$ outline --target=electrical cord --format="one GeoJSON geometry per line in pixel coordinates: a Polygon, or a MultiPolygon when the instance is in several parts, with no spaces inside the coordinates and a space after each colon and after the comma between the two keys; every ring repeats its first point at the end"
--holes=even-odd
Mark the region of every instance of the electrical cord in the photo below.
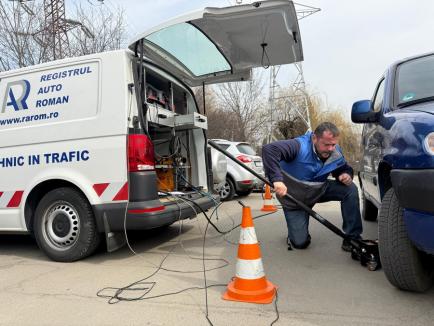
{"type": "MultiPolygon", "coordinates": [[[[150,293],[157,283],[157,282],[146,281],[162,270],[173,272],[190,273],[200,272],[198,271],[181,271],[164,268],[163,265],[169,256],[174,250],[176,246],[174,245],[161,261],[154,272],[144,278],[119,288],[113,287],[105,287],[97,292],[97,296],[99,297],[108,299],[108,304],[114,304],[123,301],[135,301],[153,299],[182,293],[191,290],[205,290],[205,299],[206,313],[205,317],[210,325],[214,325],[213,324],[209,317],[208,298],[208,294],[207,289],[213,287],[227,286],[227,284],[207,284],[206,272],[227,266],[230,263],[223,259],[213,259],[205,258],[206,236],[209,225],[213,226],[217,232],[223,235],[228,234],[238,227],[242,224],[237,225],[226,231],[221,231],[212,223],[211,219],[214,214],[221,205],[216,206],[209,217],[203,209],[196,203],[192,200],[178,196],[173,196],[185,202],[191,202],[193,211],[197,214],[197,212],[192,206],[197,206],[207,219],[205,231],[203,235],[202,248],[202,262],[204,277],[204,287],[191,287],[183,289],[179,291],[171,292],[153,296],[145,296],[150,293]],[[207,260],[223,260],[228,264],[207,270],[205,262],[207,260]],[[123,293],[142,292],[139,296],[131,297],[123,293]],[[106,294],[107,291],[114,291],[114,294],[106,294]]],[[[270,324],[273,325],[279,318],[279,313],[277,304],[278,298],[277,291],[276,289],[275,309],[277,318],[270,324]]],[[[255,219],[272,214],[272,212],[253,217],[255,219]]],[[[133,253],[138,255],[133,249],[127,240],[128,246],[133,253]]],[[[124,225],[124,229],[126,233],[126,216],[125,214],[124,225]]],[[[180,225],[180,235],[181,233],[182,223],[180,225]]],[[[180,213],[182,208],[178,205],[180,213]]],[[[181,215],[180,214],[178,220],[182,222],[182,220],[180,220],[181,215]]]]}
{"type": "MultiPolygon", "coordinates": [[[[198,204],[193,201],[192,202],[192,203],[198,205],[200,209],[206,218],[208,222],[205,231],[203,241],[203,249],[205,246],[206,236],[206,232],[207,230],[209,225],[213,225],[210,218],[208,217],[206,213],[198,204]]],[[[208,316],[207,290],[206,278],[205,269],[205,264],[203,261],[204,267],[204,280],[205,284],[204,289],[205,287],[206,307],[206,318],[210,325],[213,325],[208,316]]],[[[276,288],[276,297],[274,303],[276,315],[276,318],[271,322],[270,326],[275,324],[279,319],[280,317],[278,308],[277,304],[278,300],[278,293],[276,288]]],[[[230,230],[223,232],[221,231],[217,228],[215,228],[217,232],[224,234],[227,234],[231,232],[235,229],[241,226],[241,223],[230,230]]],[[[272,212],[264,214],[255,217],[252,219],[255,219],[269,215],[274,213],[276,212],[272,212]]]]}
{"type": "MultiPolygon", "coordinates": [[[[202,271],[181,271],[162,267],[177,246],[175,245],[168,251],[158,265],[151,263],[157,269],[149,275],[137,281],[131,283],[123,287],[106,287],[95,293],[99,297],[107,299],[109,304],[114,304],[123,301],[135,301],[153,299],[182,293],[191,290],[205,290],[205,301],[206,311],[205,316],[209,324],[213,325],[209,317],[208,298],[208,288],[222,286],[226,286],[226,284],[207,284],[206,272],[222,268],[230,265],[227,260],[219,258],[205,258],[206,236],[210,224],[219,233],[225,235],[241,225],[233,226],[229,231],[220,231],[216,225],[211,220],[215,212],[218,219],[218,209],[220,205],[211,194],[203,192],[192,185],[192,188],[199,193],[212,199],[215,205],[213,212],[208,216],[201,206],[192,200],[172,194],[166,193],[175,199],[174,203],[178,206],[179,210],[178,220],[180,223],[178,236],[180,237],[177,244],[180,244],[187,256],[192,259],[202,259],[202,271]],[[197,218],[197,212],[195,206],[203,213],[206,218],[207,222],[205,230],[203,234],[202,249],[202,257],[198,258],[190,256],[183,245],[181,238],[183,222],[182,218],[182,208],[177,199],[191,207],[197,218]],[[154,276],[161,270],[179,273],[192,273],[203,272],[204,280],[204,287],[190,287],[177,291],[151,296],[147,296],[153,289],[158,282],[152,281],[147,281],[154,276]],[[212,268],[207,271],[206,264],[206,260],[214,260],[224,261],[224,265],[212,268]],[[137,296],[130,296],[129,293],[141,293],[137,296]]],[[[127,229],[127,219],[129,204],[128,200],[126,206],[124,213],[124,219],[123,223],[125,240],[130,251],[135,255],[139,255],[132,247],[128,238],[127,229]]],[[[182,142],[175,136],[171,148],[173,157],[181,151],[182,142]]],[[[275,305],[277,317],[273,323],[279,319],[277,304],[277,292],[276,297],[275,305]]],[[[132,96],[131,92],[129,107],[129,112],[131,112],[132,96]]],[[[128,182],[128,193],[129,191],[129,176],[127,176],[128,182]]],[[[186,179],[182,176],[185,181],[189,183],[186,179]]],[[[264,216],[271,213],[261,215],[264,216]]]]}

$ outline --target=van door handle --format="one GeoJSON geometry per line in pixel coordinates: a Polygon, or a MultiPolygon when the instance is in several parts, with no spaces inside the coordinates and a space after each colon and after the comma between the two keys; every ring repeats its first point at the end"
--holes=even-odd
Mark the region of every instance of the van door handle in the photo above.
{"type": "Polygon", "coordinates": [[[163,119],[167,119],[167,115],[163,114],[158,114],[158,118],[163,119]]]}

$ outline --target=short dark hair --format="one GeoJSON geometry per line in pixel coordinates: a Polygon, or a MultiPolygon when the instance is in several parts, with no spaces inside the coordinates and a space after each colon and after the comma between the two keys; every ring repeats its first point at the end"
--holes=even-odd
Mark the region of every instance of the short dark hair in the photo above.
{"type": "Polygon", "coordinates": [[[327,131],[331,132],[334,138],[340,135],[340,132],[338,128],[333,123],[329,122],[323,122],[317,126],[314,132],[315,135],[319,138],[321,138],[322,137],[324,132],[327,131]]]}

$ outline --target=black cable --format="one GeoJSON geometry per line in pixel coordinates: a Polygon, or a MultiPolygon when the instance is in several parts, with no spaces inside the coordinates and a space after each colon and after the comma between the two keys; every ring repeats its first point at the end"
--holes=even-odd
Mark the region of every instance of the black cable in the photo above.
{"type": "Polygon", "coordinates": [[[276,316],[276,318],[271,322],[270,326],[274,325],[279,319],[280,317],[278,308],[277,304],[278,300],[278,290],[276,287],[275,290],[276,297],[274,301],[276,316]]]}
{"type": "Polygon", "coordinates": [[[261,65],[264,69],[268,69],[270,66],[270,61],[266,48],[268,44],[267,43],[263,43],[261,44],[262,50],[261,65]],[[268,63],[266,65],[265,63],[265,59],[266,59],[268,63]]]}
{"type": "MultiPolygon", "coordinates": [[[[206,318],[210,325],[213,325],[209,318],[208,317],[208,312],[207,291],[206,277],[205,268],[205,264],[203,261],[204,267],[204,278],[205,288],[206,310],[206,318]]],[[[276,318],[272,322],[270,325],[271,326],[276,322],[278,321],[280,317],[278,308],[277,303],[278,299],[278,295],[277,288],[275,289],[276,293],[276,298],[274,302],[276,314],[276,318]]],[[[207,216],[205,211],[198,205],[200,209],[204,215],[207,219],[208,222],[205,230],[203,244],[203,252],[204,254],[206,232],[210,224],[213,225],[210,220],[207,216]]],[[[224,233],[222,233],[217,227],[216,230],[218,232],[224,234],[230,233],[232,230],[242,225],[240,224],[228,231],[224,233]]],[[[263,214],[256,217],[252,219],[255,219],[275,213],[276,212],[271,212],[269,213],[263,214]]]]}
{"type": "MultiPolygon", "coordinates": [[[[190,272],[166,269],[162,266],[166,260],[173,251],[176,246],[173,246],[172,248],[162,260],[154,272],[146,277],[120,288],[112,287],[106,287],[98,291],[96,295],[99,297],[108,299],[108,304],[114,304],[123,301],[138,301],[179,294],[191,290],[205,290],[206,319],[211,326],[213,326],[213,324],[209,318],[208,299],[208,294],[207,289],[211,287],[223,286],[227,286],[227,284],[215,284],[209,285],[207,284],[206,271],[209,271],[225,267],[230,263],[223,259],[210,259],[205,257],[206,236],[209,225],[212,225],[217,232],[224,235],[229,233],[242,224],[240,224],[227,231],[221,231],[212,223],[211,219],[213,215],[221,205],[217,205],[210,216],[208,216],[202,207],[192,200],[186,198],[176,197],[180,199],[188,201],[197,206],[207,219],[207,223],[203,237],[202,252],[202,263],[203,267],[202,271],[204,275],[204,287],[191,287],[183,289],[179,291],[166,293],[154,296],[146,297],[146,295],[152,291],[157,282],[144,282],[158,273],[161,270],[184,273],[188,273],[190,272]],[[205,260],[223,260],[226,264],[223,266],[216,267],[208,270],[206,268],[205,260]],[[123,293],[133,292],[137,292],[140,291],[144,291],[140,296],[132,297],[124,296],[123,293]],[[113,295],[104,294],[103,291],[115,291],[113,295]]],[[[279,318],[279,313],[277,305],[278,296],[276,291],[275,307],[277,318],[272,322],[272,326],[279,318]]],[[[275,212],[271,212],[254,217],[256,219],[273,213],[275,212]]],[[[199,271],[191,271],[191,273],[197,272],[199,271]]]]}
{"type": "Polygon", "coordinates": [[[203,265],[204,284],[205,294],[205,299],[206,313],[205,315],[208,322],[211,326],[213,326],[213,324],[209,318],[208,303],[207,281],[206,274],[206,269],[204,257],[205,257],[205,251],[206,235],[210,222],[209,224],[209,220],[206,225],[205,231],[203,236],[202,253],[203,261],[202,259],[203,265]]]}

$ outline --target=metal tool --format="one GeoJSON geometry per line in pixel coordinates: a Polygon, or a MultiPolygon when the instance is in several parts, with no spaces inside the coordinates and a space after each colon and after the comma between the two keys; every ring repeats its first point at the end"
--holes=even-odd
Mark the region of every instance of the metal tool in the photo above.
{"type": "MultiPolygon", "coordinates": [[[[378,242],[373,240],[363,240],[353,239],[348,236],[332,223],[320,215],[302,202],[288,194],[284,196],[286,197],[294,202],[316,220],[338,236],[350,242],[351,246],[351,257],[355,260],[359,260],[362,265],[367,267],[371,272],[381,268],[380,258],[378,248],[378,242]]],[[[273,184],[255,171],[238,160],[231,154],[222,148],[213,141],[208,140],[208,144],[228,157],[259,179],[273,188],[273,184]]]]}

